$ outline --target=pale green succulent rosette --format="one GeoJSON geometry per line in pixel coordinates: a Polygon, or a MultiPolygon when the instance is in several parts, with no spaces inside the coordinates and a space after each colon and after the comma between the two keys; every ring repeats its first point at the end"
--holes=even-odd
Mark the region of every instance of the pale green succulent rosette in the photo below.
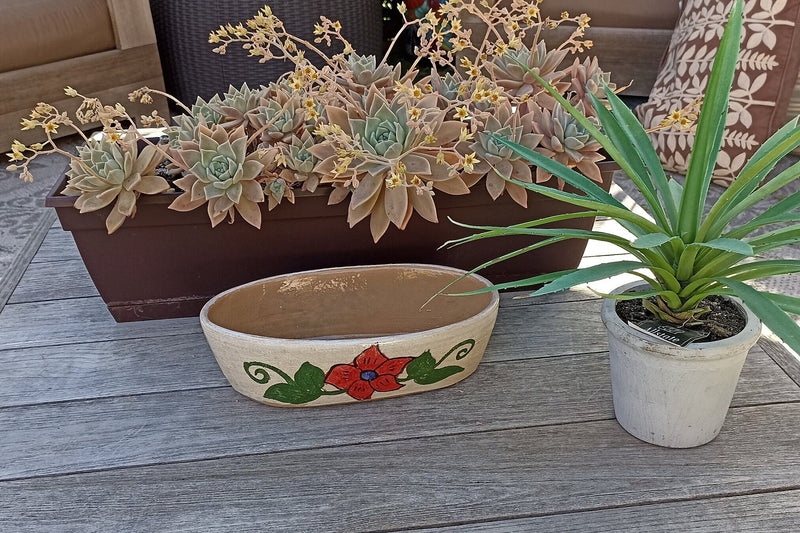
{"type": "Polygon", "coordinates": [[[378,64],[375,56],[371,55],[363,56],[356,53],[352,53],[347,56],[347,64],[348,68],[344,71],[348,73],[349,78],[343,81],[350,89],[359,94],[363,94],[367,92],[370,87],[381,89],[387,89],[392,87],[396,81],[400,79],[402,74],[400,65],[396,65],[394,68],[384,63],[378,64]]]}
{"type": "Polygon", "coordinates": [[[171,204],[170,208],[182,211],[189,211],[207,202],[209,217],[214,227],[227,217],[233,221],[235,212],[239,212],[250,224],[260,228],[261,213],[257,203],[264,201],[264,194],[261,185],[256,181],[264,167],[262,163],[247,155],[247,139],[243,125],[229,133],[222,125],[214,125],[210,128],[198,125],[198,142],[181,142],[181,148],[174,153],[179,163],[190,170],[180,179],[174,182],[185,192],[171,204]]]}
{"type": "Polygon", "coordinates": [[[243,125],[252,127],[256,127],[250,123],[250,114],[259,106],[259,102],[266,92],[266,88],[262,88],[255,90],[250,89],[246,82],[240,88],[236,88],[230,85],[228,92],[214,100],[209,102],[208,106],[222,117],[213,123],[220,123],[225,129],[232,130],[243,125]]]}
{"type": "Polygon", "coordinates": [[[283,145],[283,161],[286,168],[281,171],[281,177],[289,183],[298,182],[302,182],[303,189],[313,192],[319,184],[321,177],[313,171],[319,161],[310,150],[315,144],[315,139],[308,131],[304,131],[301,137],[294,136],[289,145],[283,145]]]}
{"type": "MultiPolygon", "coordinates": [[[[497,84],[505,89],[509,94],[521,97],[532,93],[540,86],[529,71],[533,71],[546,80],[560,79],[562,72],[558,70],[567,55],[568,50],[548,50],[544,41],[540,41],[532,50],[523,45],[516,49],[509,49],[505,54],[494,57],[487,65],[490,69],[497,84]]],[[[562,91],[568,87],[569,83],[558,83],[557,88],[562,91]]]]}
{"type": "Polygon", "coordinates": [[[458,140],[463,127],[459,122],[445,120],[446,112],[436,106],[437,96],[429,95],[415,102],[415,106],[420,112],[420,119],[412,121],[402,96],[396,94],[390,102],[382,92],[372,88],[363,100],[363,107],[350,106],[347,110],[331,107],[325,109],[330,124],[340,128],[342,134],[333,136],[311,148],[312,153],[321,160],[314,170],[335,186],[330,201],[334,203],[342,200],[351,193],[347,222],[352,226],[369,216],[372,235],[376,243],[392,223],[402,230],[415,210],[426,220],[438,222],[432,191],[437,188],[451,194],[467,194],[469,189],[453,167],[458,161],[436,162],[442,147],[458,140]],[[343,178],[336,171],[342,160],[338,152],[351,150],[354,144],[362,154],[348,162],[343,178]],[[341,187],[349,180],[357,180],[357,186],[341,187]]]}
{"type": "Polygon", "coordinates": [[[67,175],[69,179],[62,194],[79,196],[74,205],[81,213],[99,210],[117,200],[105,222],[109,235],[121,227],[125,219],[135,214],[136,202],[140,194],[158,194],[169,189],[168,183],[162,178],[156,175],[156,167],[164,158],[163,153],[153,145],[148,145],[139,153],[135,136],[127,135],[118,143],[110,142],[105,135],[100,139],[90,138],[86,144],[78,149],[78,159],[72,159],[67,175]]]}
{"type": "MultiPolygon", "coordinates": [[[[535,110],[533,116],[533,125],[534,131],[542,136],[536,151],[549,158],[571,169],[576,168],[586,176],[597,182],[602,182],[601,172],[596,162],[605,159],[599,152],[601,145],[592,135],[583,122],[579,121],[567,111],[560,103],[556,103],[552,113],[546,109],[535,110]]],[[[536,176],[537,184],[551,179],[552,173],[540,165],[537,165],[536,176]]],[[[591,117],[586,119],[596,126],[596,119],[591,117]]],[[[581,111],[583,107],[580,102],[577,107],[581,111]]]]}

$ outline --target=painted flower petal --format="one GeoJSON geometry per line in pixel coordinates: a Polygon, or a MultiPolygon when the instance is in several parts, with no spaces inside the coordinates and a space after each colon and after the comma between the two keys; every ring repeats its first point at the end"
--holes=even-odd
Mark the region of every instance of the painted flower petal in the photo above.
{"type": "Polygon", "coordinates": [[[370,370],[376,370],[383,364],[389,360],[386,356],[382,354],[377,345],[372,345],[356,357],[354,361],[355,366],[361,371],[370,370]]]}
{"type": "Polygon", "coordinates": [[[397,377],[403,370],[413,359],[412,357],[400,357],[398,358],[394,358],[388,359],[375,370],[380,376],[391,375],[397,377]]]}
{"type": "Polygon", "coordinates": [[[324,382],[330,384],[340,389],[349,389],[356,381],[360,380],[361,370],[352,365],[346,364],[339,364],[332,367],[329,371],[324,382]]]}
{"type": "Polygon", "coordinates": [[[370,399],[375,389],[370,385],[370,383],[364,380],[358,380],[348,389],[347,394],[356,399],[361,400],[366,400],[370,399]]]}
{"type": "Polygon", "coordinates": [[[402,387],[402,386],[393,375],[381,375],[369,382],[370,386],[376,391],[380,392],[384,392],[396,390],[402,387]]]}

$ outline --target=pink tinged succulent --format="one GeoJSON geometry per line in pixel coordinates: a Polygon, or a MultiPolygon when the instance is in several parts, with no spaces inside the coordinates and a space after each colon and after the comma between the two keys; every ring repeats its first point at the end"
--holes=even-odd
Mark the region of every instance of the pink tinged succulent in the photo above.
{"type": "Polygon", "coordinates": [[[207,203],[208,215],[214,227],[227,217],[233,222],[236,211],[249,223],[260,228],[261,212],[257,204],[264,201],[264,193],[258,179],[264,167],[256,158],[256,154],[247,155],[247,138],[243,125],[230,132],[220,125],[213,125],[210,129],[200,124],[197,129],[198,140],[189,142],[181,141],[181,148],[175,151],[176,159],[186,171],[183,177],[174,183],[184,191],[169,207],[179,211],[188,211],[207,203]]]}
{"type": "MultiPolygon", "coordinates": [[[[603,155],[599,153],[601,146],[560,104],[554,107],[552,113],[546,109],[534,111],[533,127],[535,131],[543,136],[536,151],[561,163],[570,168],[575,168],[589,178],[598,182],[602,181],[601,174],[596,162],[604,159],[603,155]]],[[[537,168],[536,181],[541,183],[548,180],[553,176],[541,168],[537,168]]],[[[579,103],[578,108],[583,108],[579,103]]]]}
{"type": "Polygon", "coordinates": [[[109,205],[116,200],[106,220],[106,226],[109,235],[119,229],[126,219],[135,215],[137,200],[141,194],[156,194],[169,190],[169,184],[162,178],[156,175],[156,168],[165,157],[160,148],[150,145],[145,146],[140,153],[135,135],[128,134],[118,143],[110,142],[106,138],[98,139],[90,138],[86,145],[78,148],[78,158],[72,160],[67,175],[69,179],[62,195],[80,195],[74,205],[81,213],[96,211],[109,205]]]}
{"type": "Polygon", "coordinates": [[[436,95],[430,95],[416,102],[416,107],[422,111],[420,120],[412,122],[402,96],[398,95],[390,101],[379,91],[373,88],[363,100],[364,108],[352,106],[343,109],[330,106],[325,109],[330,125],[339,127],[341,134],[332,136],[310,150],[320,161],[314,172],[324,176],[322,182],[335,184],[329,203],[337,203],[351,193],[347,220],[351,227],[369,216],[371,232],[376,243],[392,223],[402,230],[415,211],[431,222],[438,221],[433,196],[433,188],[451,194],[467,194],[469,189],[454,169],[452,159],[446,164],[437,164],[437,157],[444,147],[452,146],[458,138],[463,126],[458,121],[445,121],[445,111],[436,108],[436,95]],[[342,163],[341,150],[353,152],[354,146],[361,154],[348,160],[346,172],[340,176],[336,172],[342,163]]]}
{"type": "Polygon", "coordinates": [[[586,58],[582,64],[579,59],[576,58],[571,68],[571,85],[570,89],[573,93],[573,104],[581,103],[588,114],[595,115],[593,103],[590,96],[591,93],[601,101],[606,101],[605,87],[607,86],[612,92],[617,90],[616,84],[612,83],[610,77],[610,73],[602,71],[599,67],[597,58],[586,58]]]}
{"type": "Polygon", "coordinates": [[[494,200],[506,191],[520,206],[527,207],[527,191],[521,186],[507,181],[508,178],[528,183],[532,183],[532,172],[528,162],[501,143],[499,139],[510,140],[530,149],[537,147],[543,136],[532,132],[533,128],[531,112],[522,116],[518,115],[519,107],[513,113],[510,104],[506,103],[495,107],[495,114],[488,117],[483,128],[476,133],[476,139],[464,152],[470,151],[475,153],[479,162],[473,166],[473,171],[462,174],[464,179],[470,187],[485,176],[486,189],[494,200]]]}
{"type": "Polygon", "coordinates": [[[249,126],[251,121],[250,114],[257,108],[262,97],[267,92],[265,88],[254,90],[250,89],[246,82],[240,88],[236,88],[230,85],[228,92],[221,97],[208,102],[207,106],[220,115],[219,120],[213,122],[220,124],[229,131],[244,125],[249,126]]]}
{"type": "Polygon", "coordinates": [[[533,71],[562,91],[567,88],[568,84],[559,82],[566,73],[558,69],[568,53],[567,49],[557,50],[548,50],[544,41],[539,41],[532,50],[524,45],[517,49],[509,49],[506,53],[494,57],[486,64],[496,84],[505,89],[508,94],[518,97],[534,94],[543,90],[534,77],[529,74],[528,69],[533,71]]]}

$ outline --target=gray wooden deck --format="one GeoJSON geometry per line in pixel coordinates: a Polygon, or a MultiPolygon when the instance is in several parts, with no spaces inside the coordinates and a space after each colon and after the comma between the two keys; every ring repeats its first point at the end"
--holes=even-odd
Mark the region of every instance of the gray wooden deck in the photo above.
{"type": "MultiPolygon", "coordinates": [[[[419,395],[342,407],[299,409],[270,408],[243,398],[226,385],[195,319],[115,324],[97,295],[69,235],[54,226],[0,317],[0,531],[194,531],[494,531],[800,531],[800,364],[778,344],[764,338],[749,354],[724,430],[713,443],[691,450],[664,450],[638,441],[619,427],[613,417],[604,329],[598,315],[599,301],[590,294],[574,291],[544,299],[520,301],[504,294],[496,329],[480,369],[471,377],[453,387],[419,395]]],[[[592,249],[590,260],[603,260],[600,250],[592,249]]]]}

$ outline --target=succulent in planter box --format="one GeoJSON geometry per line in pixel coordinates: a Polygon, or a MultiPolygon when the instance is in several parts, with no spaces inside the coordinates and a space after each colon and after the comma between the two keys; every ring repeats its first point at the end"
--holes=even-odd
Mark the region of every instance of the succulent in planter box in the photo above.
{"type": "MultiPolygon", "coordinates": [[[[791,193],[763,213],[741,223],[737,220],[747,209],[800,178],[800,162],[764,181],[768,174],[784,156],[800,144],[800,126],[794,118],[762,145],[719,199],[704,215],[707,195],[724,128],[741,35],[743,1],[735,0],[711,73],[699,117],[688,171],[683,185],[665,174],[646,132],[626,105],[606,86],[607,105],[592,92],[587,93],[600,124],[562,96],[559,90],[533,70],[528,70],[582,129],[606,150],[639,189],[650,218],[636,214],[585,177],[558,161],[500,136],[495,141],[580,190],[575,194],[518,181],[507,175],[510,182],[579,207],[584,211],[559,218],[580,217],[592,213],[616,220],[634,236],[629,239],[605,232],[543,228],[549,220],[536,220],[507,228],[489,227],[454,244],[507,235],[539,235],[546,239],[535,246],[544,246],[568,238],[597,240],[617,245],[633,258],[542,275],[486,289],[519,287],[544,284],[531,295],[543,295],[628,272],[637,275],[643,282],[605,296],[602,317],[608,328],[615,410],[621,425],[640,439],[667,446],[682,447],[700,445],[714,438],[720,430],[746,355],[760,333],[759,319],[796,351],[800,352],[800,328],[788,314],[800,315],[800,297],[758,291],[745,282],[760,278],[800,272],[800,260],[762,258],[761,253],[800,243],[800,193],[791,193]],[[695,342],[684,348],[662,342],[635,330],[620,319],[614,301],[640,301],[656,322],[653,328],[676,333],[689,326],[706,331],[715,329],[711,309],[719,296],[733,303],[741,314],[744,331],[713,342],[695,342]]],[[[487,263],[494,264],[520,252],[513,252],[487,263]]]]}
{"type": "MultiPolygon", "coordinates": [[[[494,199],[506,191],[523,207],[527,202],[527,191],[500,178],[495,169],[512,169],[513,176],[522,182],[547,182],[552,176],[541,169],[533,173],[526,161],[486,136],[493,132],[555,158],[599,181],[599,145],[560,108],[526,69],[532,69],[551,82],[570,100],[584,100],[606,78],[594,62],[570,62],[569,56],[592,45],[583,38],[588,16],[542,19],[537,6],[521,0],[489,7],[476,0],[449,1],[411,21],[401,4],[405,23],[383,58],[359,55],[343,36],[341,23],[321,17],[312,43],[293,36],[267,6],[245,23],[222,25],[208,39],[222,55],[230,45],[241,45],[258,61],[283,60],[293,67],[281,79],[267,87],[235,87],[206,101],[199,98],[191,107],[178,103],[183,110],[170,127],[157,113],[143,118],[143,126],[166,126],[171,142],[167,146],[146,141],[149,163],[167,163],[172,174],[184,174],[173,183],[185,193],[169,207],[181,211],[206,205],[213,226],[239,212],[246,222],[258,227],[262,218],[254,205],[267,196],[269,210],[294,197],[296,188],[314,191],[323,184],[330,192],[331,204],[347,200],[350,226],[368,218],[375,242],[393,225],[402,230],[413,215],[437,222],[435,194],[463,195],[486,176],[486,187],[494,199]],[[414,62],[406,67],[388,62],[392,51],[407,28],[416,32],[419,44],[414,62]],[[563,25],[575,28],[559,48],[548,49],[540,39],[542,33],[563,25]],[[218,161],[206,166],[206,147],[244,170],[230,169],[231,178],[217,179],[218,161]],[[485,33],[481,38],[464,29],[462,18],[477,17],[485,23],[485,33]],[[430,75],[420,76],[418,68],[422,62],[431,63],[430,75]]],[[[84,100],[75,121],[100,121],[106,135],[101,142],[123,152],[143,135],[134,125],[121,136],[121,125],[134,122],[121,104],[106,106],[69,88],[66,94],[84,100]]],[[[43,103],[23,123],[24,128],[43,127],[49,139],[41,145],[11,147],[12,166],[30,180],[27,164],[40,153],[60,152],[47,131],[73,125],[72,118],[43,103]]],[[[125,193],[121,209],[108,224],[109,233],[120,227],[120,214],[133,217],[135,197],[125,193]]],[[[86,183],[103,177],[78,156],[72,165],[91,177],[86,183]]],[[[155,91],[144,87],[130,94],[133,101],[148,102],[155,91]]],[[[139,189],[134,195],[160,193],[162,188],[139,189]]],[[[84,211],[106,204],[81,201],[84,211]]]]}
{"type": "MultiPolygon", "coordinates": [[[[450,1],[412,21],[405,12],[402,27],[383,57],[360,55],[342,35],[342,24],[323,17],[315,27],[315,38],[307,41],[290,34],[267,6],[242,24],[226,24],[209,34],[210,48],[223,55],[230,46],[243,46],[256,62],[281,61],[287,65],[287,73],[267,86],[244,85],[193,103],[174,102],[182,111],[169,122],[156,114],[142,117],[139,128],[121,103],[111,106],[69,88],[66,93],[82,102],[81,111],[73,117],[42,103],[23,122],[23,128],[43,128],[43,134],[84,121],[101,123],[105,143],[126,152],[134,141],[153,158],[172,189],[160,195],[143,189],[125,197],[121,210],[107,226],[115,235],[103,240],[93,225],[109,215],[108,208],[74,217],[74,197],[51,194],[45,203],[56,208],[64,229],[71,231],[100,294],[118,321],[195,315],[208,298],[236,284],[291,271],[347,265],[413,261],[470,268],[507,247],[492,244],[476,253],[462,254],[436,250],[442,242],[464,234],[464,230],[443,220],[452,213],[477,212],[503,224],[527,219],[528,211],[560,213],[571,206],[526,191],[523,187],[506,182],[493,169],[511,168],[517,180],[559,188],[564,182],[532,168],[520,156],[496,143],[488,134],[507,135],[532,150],[554,155],[595,181],[599,146],[581,135],[569,115],[554,113],[555,100],[529,75],[508,65],[504,55],[509,49],[526,57],[574,103],[586,98],[606,75],[571,56],[591,45],[583,36],[588,16],[545,18],[528,1],[516,0],[502,7],[485,8],[479,0],[450,1]],[[393,50],[404,45],[406,30],[417,33],[419,47],[410,63],[395,63],[393,50]],[[558,27],[572,29],[560,46],[540,47],[540,37],[558,27]],[[137,278],[113,279],[111,273],[129,270],[125,254],[135,254],[137,278]],[[486,22],[483,36],[465,29],[462,19],[477,16],[486,22]],[[147,139],[147,128],[165,128],[169,143],[147,139]],[[146,270],[168,255],[176,264],[153,273],[146,270]],[[232,270],[216,260],[221,254],[238,267],[232,270]],[[554,131],[562,147],[542,137],[554,131]],[[101,249],[105,260],[98,260],[90,248],[101,249]],[[287,236],[302,235],[302,246],[287,236]]],[[[494,280],[509,279],[534,267],[543,273],[579,262],[584,246],[565,242],[556,252],[521,257],[486,275],[494,280]]],[[[38,146],[15,143],[9,155],[24,179],[32,178],[27,166],[37,155],[63,151],[49,138],[38,146]]],[[[130,94],[132,101],[148,102],[156,91],[143,87],[130,94]]],[[[603,165],[602,187],[609,188],[614,165],[603,165]]],[[[589,228],[593,222],[588,216],[576,225],[589,228]]],[[[105,194],[113,206],[113,191],[105,194]]]]}

